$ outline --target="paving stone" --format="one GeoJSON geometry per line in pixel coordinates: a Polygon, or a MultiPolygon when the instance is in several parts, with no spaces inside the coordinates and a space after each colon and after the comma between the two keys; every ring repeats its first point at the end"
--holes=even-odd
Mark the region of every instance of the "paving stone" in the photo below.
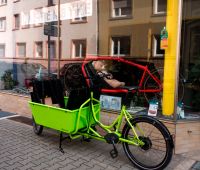
{"type": "Polygon", "coordinates": [[[5,162],[1,162],[3,163],[0,163],[0,169],[4,169],[2,168],[6,169],[4,168],[9,166],[10,165],[5,162]]]}
{"type": "Polygon", "coordinates": [[[21,163],[17,162],[15,163],[10,166],[6,167],[7,170],[14,170],[18,168],[21,169],[23,165],[21,163]]]}
{"type": "Polygon", "coordinates": [[[41,163],[40,165],[33,167],[31,167],[35,170],[42,170],[49,167],[49,165],[44,163],[41,163]]]}
{"type": "Polygon", "coordinates": [[[69,170],[76,169],[78,168],[73,165],[69,164],[66,166],[58,169],[61,170],[69,170]]]}

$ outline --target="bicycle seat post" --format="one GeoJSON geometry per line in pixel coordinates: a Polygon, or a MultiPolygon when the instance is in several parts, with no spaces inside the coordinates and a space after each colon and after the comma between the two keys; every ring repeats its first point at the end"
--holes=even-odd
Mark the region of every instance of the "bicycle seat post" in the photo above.
{"type": "Polygon", "coordinates": [[[134,95],[137,95],[138,91],[138,86],[129,86],[131,87],[127,86],[124,86],[123,89],[127,90],[127,92],[125,96],[124,103],[122,104],[127,105],[128,105],[130,100],[131,99],[132,99],[134,95]]]}

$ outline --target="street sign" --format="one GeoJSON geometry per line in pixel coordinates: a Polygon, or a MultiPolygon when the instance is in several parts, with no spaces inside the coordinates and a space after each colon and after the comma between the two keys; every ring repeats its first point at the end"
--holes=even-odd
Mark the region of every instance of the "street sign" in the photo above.
{"type": "Polygon", "coordinates": [[[50,23],[46,24],[44,26],[44,35],[57,37],[58,35],[58,27],[53,25],[50,23]]]}

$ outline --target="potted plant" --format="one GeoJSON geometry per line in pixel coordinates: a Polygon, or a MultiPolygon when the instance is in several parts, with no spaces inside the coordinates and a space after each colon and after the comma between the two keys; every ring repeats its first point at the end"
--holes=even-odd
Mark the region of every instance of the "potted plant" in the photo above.
{"type": "Polygon", "coordinates": [[[17,81],[13,79],[12,70],[6,70],[4,74],[1,78],[2,82],[3,80],[4,85],[4,89],[7,90],[14,89],[12,88],[18,84],[18,82],[17,81]]]}

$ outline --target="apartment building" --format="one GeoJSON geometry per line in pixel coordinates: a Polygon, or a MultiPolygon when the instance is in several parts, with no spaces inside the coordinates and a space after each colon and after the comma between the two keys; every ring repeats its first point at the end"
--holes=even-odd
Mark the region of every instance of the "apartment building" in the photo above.
{"type": "MultiPolygon", "coordinates": [[[[12,60],[25,62],[37,62],[47,66],[48,50],[48,36],[44,35],[44,27],[45,23],[36,23],[32,22],[24,23],[22,15],[25,14],[29,14],[33,11],[42,11],[47,7],[48,1],[46,0],[37,1],[31,0],[1,0],[0,3],[0,60],[12,60]]],[[[88,3],[92,9],[89,16],[81,16],[77,15],[73,18],[68,18],[61,21],[61,36],[60,40],[61,48],[61,61],[74,58],[82,58],[88,55],[96,55],[97,53],[97,0],[89,0],[88,3]]],[[[52,61],[52,67],[56,67],[54,61],[56,62],[58,57],[57,52],[57,37],[51,37],[50,48],[50,57],[52,61]]],[[[80,9],[78,6],[81,1],[65,0],[61,0],[61,5],[70,6],[74,6],[74,11],[72,12],[78,13],[80,9]]],[[[56,0],[53,1],[54,6],[50,8],[56,8],[57,2],[56,0]]]]}
{"type": "Polygon", "coordinates": [[[99,53],[102,55],[127,56],[134,58],[140,58],[148,59],[150,58],[163,59],[164,54],[164,50],[160,50],[160,33],[163,28],[166,24],[166,16],[167,0],[139,0],[141,1],[133,0],[100,0],[99,3],[99,40],[99,53]]]}

